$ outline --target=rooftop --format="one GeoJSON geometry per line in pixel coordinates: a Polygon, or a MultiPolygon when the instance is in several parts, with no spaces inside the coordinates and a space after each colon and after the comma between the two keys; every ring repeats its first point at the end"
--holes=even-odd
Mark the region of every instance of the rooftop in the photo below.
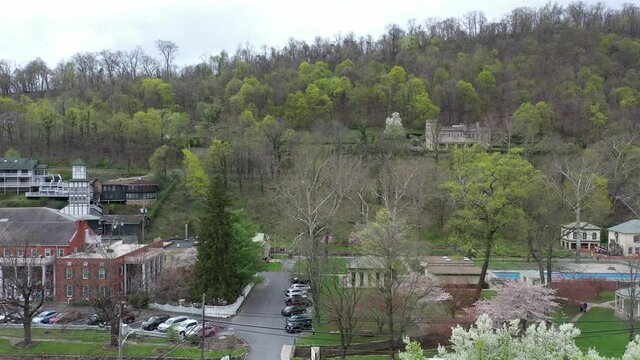
{"type": "Polygon", "coordinates": [[[32,170],[38,165],[38,161],[33,159],[25,158],[14,158],[16,159],[8,158],[0,158],[0,170],[32,170]]]}
{"type": "Polygon", "coordinates": [[[112,180],[107,180],[102,183],[104,185],[159,185],[154,181],[148,180],[144,177],[137,177],[133,178],[124,178],[112,180]]]}
{"type": "Polygon", "coordinates": [[[107,259],[114,259],[126,255],[139,249],[144,248],[147,244],[125,244],[121,241],[115,241],[110,244],[106,242],[95,247],[89,248],[85,251],[71,254],[62,258],[65,259],[98,259],[102,258],[107,259]]]}
{"type": "Polygon", "coordinates": [[[384,268],[384,262],[383,258],[379,257],[371,256],[360,256],[362,257],[357,257],[349,260],[347,264],[347,268],[352,269],[380,269],[384,268]]]}
{"type": "Polygon", "coordinates": [[[439,265],[435,266],[431,266],[427,267],[427,273],[434,275],[480,275],[481,272],[481,268],[476,266],[458,265],[439,265]]]}
{"type": "Polygon", "coordinates": [[[633,234],[640,233],[640,220],[636,219],[634,219],[607,229],[610,231],[629,234],[633,234]]]}
{"type": "MultiPolygon", "coordinates": [[[[601,228],[595,225],[585,222],[580,222],[580,224],[579,228],[582,230],[601,230],[601,228]]],[[[561,226],[564,228],[569,229],[577,228],[576,227],[576,222],[572,222],[561,226]]]]}
{"type": "Polygon", "coordinates": [[[54,209],[42,207],[36,208],[0,208],[0,244],[7,246],[42,245],[66,245],[70,242],[77,230],[76,221],[73,217],[63,214],[54,209]]]}

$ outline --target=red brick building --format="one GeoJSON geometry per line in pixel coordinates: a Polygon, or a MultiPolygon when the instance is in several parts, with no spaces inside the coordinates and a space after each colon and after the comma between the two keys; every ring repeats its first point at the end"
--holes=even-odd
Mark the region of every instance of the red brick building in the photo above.
{"type": "Polygon", "coordinates": [[[121,242],[107,243],[89,227],[86,221],[77,219],[51,208],[0,208],[0,297],[11,296],[13,289],[3,276],[4,270],[8,267],[16,267],[27,268],[30,279],[41,283],[43,292],[54,296],[57,301],[82,298],[89,291],[107,291],[121,293],[147,289],[162,268],[162,242],[147,245],[125,244],[121,242]]]}
{"type": "Polygon", "coordinates": [[[56,284],[55,297],[57,301],[67,301],[73,299],[86,299],[96,294],[105,296],[107,292],[114,294],[126,294],[137,291],[146,291],[161,272],[164,260],[162,246],[162,240],[152,244],[141,245],[137,244],[123,244],[120,240],[110,244],[106,242],[87,247],[85,251],[76,253],[57,259],[56,264],[56,284]]]}

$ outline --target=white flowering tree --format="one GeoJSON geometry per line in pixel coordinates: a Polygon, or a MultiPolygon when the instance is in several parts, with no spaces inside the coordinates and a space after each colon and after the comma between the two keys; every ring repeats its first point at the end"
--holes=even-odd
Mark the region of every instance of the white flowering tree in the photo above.
{"type": "Polygon", "coordinates": [[[390,117],[386,118],[386,126],[384,132],[384,136],[387,138],[404,138],[405,134],[405,131],[402,124],[402,121],[398,112],[394,112],[390,117]]]}
{"type": "MultiPolygon", "coordinates": [[[[571,324],[565,324],[558,326],[548,326],[543,323],[534,324],[528,327],[521,336],[517,336],[520,331],[519,321],[513,321],[508,323],[496,330],[493,326],[493,320],[488,316],[484,314],[479,317],[474,326],[467,330],[459,326],[453,328],[451,340],[452,347],[448,350],[441,346],[438,350],[438,358],[449,360],[473,360],[478,359],[509,360],[513,359],[526,360],[551,360],[556,359],[579,360],[615,360],[600,356],[593,348],[586,353],[582,352],[575,344],[575,339],[581,332],[571,324]]],[[[411,342],[405,337],[406,350],[398,355],[401,360],[426,360],[418,343],[411,342]]],[[[621,360],[631,360],[640,359],[640,335],[635,340],[629,343],[621,360]]]]}
{"type": "Polygon", "coordinates": [[[518,281],[511,281],[496,289],[497,293],[495,298],[487,300],[482,300],[476,303],[475,309],[478,314],[486,314],[499,323],[514,320],[521,320],[520,325],[524,328],[532,321],[539,321],[548,320],[551,313],[560,305],[554,301],[555,297],[555,290],[547,287],[536,285],[532,285],[518,281]]]}

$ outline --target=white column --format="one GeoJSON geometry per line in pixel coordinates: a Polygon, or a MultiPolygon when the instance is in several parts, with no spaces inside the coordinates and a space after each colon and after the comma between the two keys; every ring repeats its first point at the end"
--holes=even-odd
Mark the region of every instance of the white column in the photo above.
{"type": "Polygon", "coordinates": [[[5,296],[4,285],[3,271],[3,267],[1,265],[0,268],[0,286],[1,296],[3,297],[5,296]]]}
{"type": "Polygon", "coordinates": [[[143,281],[142,287],[145,292],[147,289],[147,284],[146,264],[144,261],[142,264],[142,283],[143,281]]]}
{"type": "Polygon", "coordinates": [[[45,293],[46,277],[46,265],[43,265],[42,268],[42,285],[43,297],[45,293]]]}
{"type": "Polygon", "coordinates": [[[127,266],[126,261],[123,265],[123,269],[124,277],[123,281],[124,283],[124,288],[123,290],[124,294],[127,294],[128,289],[127,288],[127,266]]]}

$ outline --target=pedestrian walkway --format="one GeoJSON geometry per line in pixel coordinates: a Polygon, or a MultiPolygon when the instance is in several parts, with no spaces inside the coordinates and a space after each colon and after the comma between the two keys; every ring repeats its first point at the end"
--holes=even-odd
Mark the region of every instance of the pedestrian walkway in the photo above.
{"type": "MultiPolygon", "coordinates": [[[[588,304],[588,311],[593,308],[599,307],[600,308],[604,308],[611,309],[615,310],[615,302],[614,300],[602,303],[592,303],[588,304]]],[[[572,321],[569,322],[574,323],[578,322],[581,317],[586,313],[584,312],[580,312],[574,316],[571,320],[572,321]]]]}

